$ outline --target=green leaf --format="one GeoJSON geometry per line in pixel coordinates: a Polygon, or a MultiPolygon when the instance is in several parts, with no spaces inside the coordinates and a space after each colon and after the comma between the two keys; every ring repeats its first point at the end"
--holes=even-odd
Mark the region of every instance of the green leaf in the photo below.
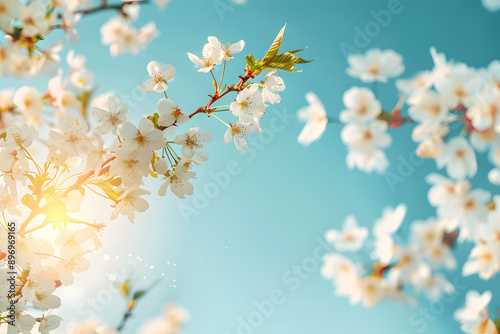
{"type": "Polygon", "coordinates": [[[159,115],[160,114],[156,113],[152,116],[147,116],[148,119],[153,123],[155,128],[158,128],[158,123],[159,115]]]}
{"type": "Polygon", "coordinates": [[[280,48],[282,40],[286,26],[286,23],[285,26],[282,28],[277,36],[263,59],[264,62],[267,62],[276,55],[280,48]]]}
{"type": "Polygon", "coordinates": [[[254,69],[256,64],[255,59],[253,55],[249,55],[251,56],[245,56],[246,62],[249,67],[253,70],[254,69]]]}
{"type": "Polygon", "coordinates": [[[137,300],[144,296],[148,291],[149,290],[138,290],[140,291],[136,291],[133,296],[133,300],[137,300]]]}
{"type": "Polygon", "coordinates": [[[307,48],[308,47],[301,49],[295,49],[287,52],[290,53],[295,54],[295,53],[306,50],[307,48]]]}
{"type": "Polygon", "coordinates": [[[291,53],[287,52],[284,53],[276,56],[272,58],[269,62],[270,63],[285,63],[302,64],[311,62],[315,59],[309,61],[301,58],[291,53]]]}
{"type": "Polygon", "coordinates": [[[303,50],[292,50],[292,53],[288,52],[278,55],[276,55],[262,65],[262,69],[278,69],[287,71],[292,72],[301,72],[295,70],[295,64],[303,64],[311,62],[315,60],[315,59],[310,60],[306,60],[295,55],[294,53],[303,50]]]}
{"type": "Polygon", "coordinates": [[[263,59],[258,61],[253,67],[255,69],[260,71],[266,69],[277,69],[286,71],[291,72],[301,72],[295,70],[295,65],[308,63],[314,61],[314,59],[310,60],[306,60],[294,54],[306,50],[306,48],[300,49],[294,49],[290,51],[278,54],[280,48],[286,24],[281,30],[263,59]]]}

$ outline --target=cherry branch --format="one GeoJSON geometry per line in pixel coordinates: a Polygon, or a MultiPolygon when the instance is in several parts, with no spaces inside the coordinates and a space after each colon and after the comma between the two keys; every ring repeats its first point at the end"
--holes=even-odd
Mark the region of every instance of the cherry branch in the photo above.
{"type": "MultiPolygon", "coordinates": [[[[22,224],[18,232],[22,237],[26,233],[35,231],[42,228],[48,224],[42,224],[26,232],[25,231],[27,227],[32,220],[39,215],[44,213],[50,205],[56,201],[65,197],[73,190],[77,190],[91,177],[95,174],[95,170],[92,170],[87,173],[78,177],[77,181],[72,185],[63,191],[53,198],[47,203],[41,207],[34,208],[28,217],[22,224]]],[[[115,159],[115,157],[112,157],[107,160],[101,165],[101,169],[98,175],[100,176],[104,174],[109,170],[109,166],[105,166],[115,159]]]]}
{"type": "Polygon", "coordinates": [[[141,0],[136,0],[132,1],[127,1],[120,4],[110,5],[108,5],[105,1],[101,6],[84,10],[83,10],[76,12],[76,13],[85,15],[99,12],[109,10],[115,10],[119,11],[122,15],[128,16],[123,10],[124,7],[129,4],[133,4],[138,3],[145,4],[149,1],[145,0],[143,1],[141,0]]]}
{"type": "Polygon", "coordinates": [[[251,71],[248,67],[245,69],[246,73],[244,77],[240,76],[240,81],[235,85],[229,86],[224,92],[220,94],[217,89],[213,96],[209,95],[212,99],[203,107],[199,108],[188,116],[190,118],[199,113],[205,113],[209,116],[212,110],[211,107],[214,102],[216,102],[229,93],[233,91],[241,91],[242,87],[249,79],[253,79],[258,73],[251,71]]]}

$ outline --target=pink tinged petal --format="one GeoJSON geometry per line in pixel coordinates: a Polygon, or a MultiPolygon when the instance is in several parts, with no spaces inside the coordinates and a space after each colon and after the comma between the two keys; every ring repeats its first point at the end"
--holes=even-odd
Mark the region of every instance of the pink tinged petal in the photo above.
{"type": "Polygon", "coordinates": [[[175,127],[170,127],[168,128],[167,128],[162,131],[163,135],[163,137],[164,139],[169,137],[173,135],[175,133],[176,129],[175,127]]]}
{"type": "Polygon", "coordinates": [[[86,271],[90,266],[90,264],[88,260],[82,257],[80,257],[78,258],[73,260],[75,266],[73,270],[76,273],[78,273],[86,271]]]}
{"type": "Polygon", "coordinates": [[[125,121],[128,115],[128,108],[127,106],[123,106],[119,109],[118,113],[119,113],[118,117],[121,123],[124,119],[125,121]]]}
{"type": "Polygon", "coordinates": [[[111,216],[111,220],[113,220],[117,218],[121,210],[124,206],[125,205],[124,201],[121,201],[117,203],[113,211],[111,216]]]}
{"type": "Polygon", "coordinates": [[[310,119],[312,115],[312,108],[309,106],[301,108],[297,112],[297,117],[299,121],[304,122],[308,122],[310,119]]]}
{"type": "Polygon", "coordinates": [[[162,126],[166,126],[166,127],[170,126],[176,121],[175,117],[171,114],[161,114],[158,120],[158,125],[162,126]]]}
{"type": "Polygon", "coordinates": [[[228,143],[231,142],[233,136],[232,135],[232,129],[230,128],[229,127],[225,133],[224,138],[224,143],[228,143]]]}
{"type": "Polygon", "coordinates": [[[74,28],[69,28],[65,30],[65,36],[68,41],[72,43],[78,43],[80,42],[80,38],[78,33],[76,29],[74,28]]]}
{"type": "Polygon", "coordinates": [[[157,104],[158,112],[159,110],[160,115],[164,113],[171,113],[175,107],[174,103],[170,100],[165,98],[161,98],[157,104]]]}
{"type": "Polygon", "coordinates": [[[122,174],[122,179],[123,185],[127,187],[131,187],[135,185],[139,185],[140,184],[142,180],[142,176],[139,173],[135,172],[130,172],[130,170],[127,174],[123,175],[122,174]]]}
{"type": "Polygon", "coordinates": [[[97,107],[93,107],[92,110],[92,115],[95,121],[99,122],[97,123],[101,123],[105,122],[106,118],[105,119],[106,113],[107,112],[97,107]]]}
{"type": "Polygon", "coordinates": [[[72,285],[74,283],[74,279],[72,273],[69,271],[65,271],[61,272],[59,277],[61,282],[66,286],[72,285]]]}
{"type": "Polygon", "coordinates": [[[178,197],[182,199],[184,199],[186,194],[187,195],[191,195],[194,193],[194,189],[192,185],[186,180],[180,179],[176,176],[174,180],[172,181],[171,186],[171,191],[178,197]]]}
{"type": "Polygon", "coordinates": [[[183,124],[187,123],[190,119],[187,115],[183,114],[180,114],[177,119],[177,123],[179,124],[183,124]]]}
{"type": "Polygon", "coordinates": [[[196,137],[196,141],[199,146],[203,146],[209,143],[213,140],[211,132],[207,131],[201,131],[195,135],[196,137]]]}
{"type": "MultiPolygon", "coordinates": [[[[312,92],[308,92],[307,94],[306,92],[306,99],[311,105],[312,106],[316,106],[320,107],[320,109],[324,114],[324,107],[322,103],[316,94],[312,92]]],[[[325,114],[326,116],[326,113],[325,114]]]]}
{"type": "Polygon", "coordinates": [[[214,66],[211,66],[207,67],[203,67],[198,70],[198,72],[207,73],[211,71],[213,67],[214,66]]]}
{"type": "Polygon", "coordinates": [[[135,215],[135,211],[134,211],[130,209],[129,209],[126,214],[126,215],[130,222],[134,224],[136,219],[135,215]]]}
{"type": "Polygon", "coordinates": [[[151,61],[147,66],[147,70],[150,76],[151,76],[157,73],[160,73],[161,69],[161,68],[160,64],[156,61],[151,61]]]}
{"type": "MultiPolygon", "coordinates": [[[[147,118],[142,118],[140,121],[139,125],[139,129],[141,133],[141,134],[146,135],[151,134],[155,130],[153,122],[147,118]]],[[[161,135],[160,138],[161,140],[161,135]]]]}
{"type": "Polygon", "coordinates": [[[145,199],[137,197],[136,200],[136,211],[139,212],[144,212],[149,209],[149,204],[145,199]]]}
{"type": "Polygon", "coordinates": [[[240,151],[243,152],[245,152],[248,147],[247,143],[244,139],[237,136],[235,136],[234,139],[236,148],[240,151]]]}
{"type": "Polygon", "coordinates": [[[188,138],[188,134],[184,133],[184,134],[177,135],[174,140],[175,144],[180,145],[184,145],[186,141],[188,138]]]}
{"type": "Polygon", "coordinates": [[[158,191],[158,195],[161,196],[165,196],[166,194],[166,192],[170,184],[170,179],[168,179],[161,185],[158,191]]]}
{"type": "Polygon", "coordinates": [[[238,53],[242,51],[245,45],[245,42],[242,40],[238,41],[240,42],[234,44],[229,47],[230,54],[234,54],[238,53]]]}
{"type": "Polygon", "coordinates": [[[131,123],[127,121],[124,121],[120,126],[118,130],[118,132],[122,137],[127,138],[132,138],[136,136],[138,131],[138,129],[131,123]]]}
{"type": "Polygon", "coordinates": [[[259,123],[258,122],[258,118],[256,123],[255,121],[254,130],[257,134],[261,134],[261,128],[259,123]]]}
{"type": "Polygon", "coordinates": [[[182,146],[181,150],[183,157],[188,158],[186,159],[191,159],[194,155],[193,149],[185,145],[183,146],[182,146]]]}
{"type": "Polygon", "coordinates": [[[165,64],[161,70],[161,76],[165,81],[169,81],[173,79],[175,75],[175,68],[171,65],[167,64],[166,66],[165,64]]]}
{"type": "Polygon", "coordinates": [[[300,134],[299,133],[298,142],[306,146],[310,145],[313,141],[319,140],[323,133],[326,128],[326,123],[321,123],[307,122],[300,134]]]}
{"type": "Polygon", "coordinates": [[[108,99],[108,106],[110,110],[118,110],[120,107],[121,106],[118,97],[114,96],[109,96],[108,99]]]}
{"type": "Polygon", "coordinates": [[[75,146],[77,150],[86,154],[91,151],[92,145],[90,141],[85,139],[81,139],[83,140],[77,140],[79,141],[75,142],[75,146]]]}
{"type": "Polygon", "coordinates": [[[168,87],[167,83],[164,81],[160,81],[154,86],[153,90],[156,92],[161,93],[165,91],[168,87]]]}
{"type": "Polygon", "coordinates": [[[195,155],[196,159],[202,161],[207,161],[209,157],[208,158],[208,154],[205,149],[199,148],[198,148],[195,155]]]}
{"type": "Polygon", "coordinates": [[[141,90],[147,92],[152,92],[156,85],[152,80],[148,79],[148,80],[139,86],[137,87],[141,90]]]}
{"type": "Polygon", "coordinates": [[[204,66],[204,64],[202,60],[195,55],[191,53],[187,52],[189,53],[187,53],[190,60],[190,61],[199,66],[204,66]]]}
{"type": "Polygon", "coordinates": [[[216,45],[220,44],[220,41],[214,36],[209,36],[207,39],[211,45],[212,44],[216,45]]]}
{"type": "Polygon", "coordinates": [[[281,97],[277,94],[270,92],[266,91],[265,94],[265,100],[270,103],[273,104],[277,104],[281,102],[281,97]]]}

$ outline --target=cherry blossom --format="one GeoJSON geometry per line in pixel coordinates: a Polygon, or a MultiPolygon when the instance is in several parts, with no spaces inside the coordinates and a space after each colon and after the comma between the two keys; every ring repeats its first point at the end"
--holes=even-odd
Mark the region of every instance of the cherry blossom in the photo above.
{"type": "Polygon", "coordinates": [[[277,75],[277,71],[270,71],[266,76],[263,87],[262,94],[264,101],[269,103],[274,104],[280,103],[281,99],[279,93],[283,92],[286,88],[283,79],[277,75]]]}
{"type": "Polygon", "coordinates": [[[347,166],[352,169],[355,167],[367,172],[375,171],[382,174],[389,165],[385,153],[381,150],[390,146],[392,139],[387,132],[387,123],[376,120],[366,124],[350,123],[345,126],[341,133],[342,141],[348,146],[349,150],[347,158],[347,166]]]}
{"type": "Polygon", "coordinates": [[[149,207],[148,203],[142,196],[150,194],[150,192],[146,190],[139,188],[134,188],[125,191],[118,199],[113,212],[110,219],[116,219],[119,214],[127,216],[129,220],[133,223],[135,222],[135,212],[142,212],[146,211],[149,207]]]}
{"type": "Polygon", "coordinates": [[[374,119],[380,114],[382,110],[380,102],[376,100],[375,96],[372,91],[366,88],[353,87],[344,93],[343,100],[346,109],[341,112],[340,118],[343,123],[347,123],[355,121],[359,121],[363,122],[374,119]]]}
{"type": "Polygon", "coordinates": [[[265,105],[262,96],[258,91],[258,85],[253,85],[242,90],[238,95],[234,102],[231,103],[230,108],[234,116],[238,116],[241,123],[251,123],[255,125],[255,131],[259,134],[261,133],[261,129],[259,124],[259,120],[265,112],[265,105]]]}
{"type": "Polygon", "coordinates": [[[159,114],[158,123],[160,126],[164,126],[166,127],[170,126],[174,124],[184,124],[189,121],[189,117],[183,113],[181,111],[173,102],[168,99],[163,99],[163,98],[158,101],[157,106],[159,114]]]}
{"type": "Polygon", "coordinates": [[[365,227],[360,228],[358,225],[354,216],[348,216],[345,221],[343,227],[342,231],[334,230],[334,229],[327,231],[326,236],[326,240],[334,245],[335,249],[340,251],[344,251],[348,250],[353,251],[358,251],[362,247],[364,242],[368,235],[368,229],[365,227]]]}
{"type": "Polygon", "coordinates": [[[188,159],[194,158],[200,161],[204,161],[208,160],[208,155],[204,147],[212,141],[212,134],[208,131],[202,131],[198,132],[198,127],[189,129],[186,133],[176,136],[175,140],[174,140],[177,145],[182,145],[181,152],[182,150],[182,155],[188,159]]]}
{"type": "Polygon", "coordinates": [[[324,107],[322,103],[316,95],[316,94],[310,92],[306,94],[306,99],[310,105],[301,109],[297,113],[298,119],[302,122],[306,123],[298,138],[298,142],[305,146],[311,145],[309,144],[320,139],[326,128],[328,122],[328,118],[324,107]]]}
{"type": "Polygon", "coordinates": [[[175,73],[175,68],[168,64],[162,66],[156,61],[151,61],[147,66],[149,78],[145,83],[139,86],[139,89],[148,92],[154,91],[160,93],[164,92],[168,87],[167,82],[173,80],[175,73]]]}
{"type": "Polygon", "coordinates": [[[231,45],[227,46],[223,45],[222,47],[223,57],[226,60],[234,59],[233,54],[235,54],[240,53],[243,49],[245,45],[245,41],[241,40],[240,41],[231,45]]]}
{"type": "Polygon", "coordinates": [[[191,62],[202,67],[197,71],[207,73],[211,71],[215,65],[221,64],[226,54],[223,49],[222,45],[218,39],[211,35],[208,39],[208,43],[203,47],[201,59],[193,54],[188,52],[188,56],[191,62]]]}
{"type": "Polygon", "coordinates": [[[461,322],[462,326],[461,328],[463,332],[470,333],[474,333],[477,328],[481,326],[483,322],[487,322],[489,320],[488,315],[488,305],[492,297],[492,293],[489,291],[484,292],[482,295],[478,292],[474,290],[467,292],[466,299],[466,303],[465,307],[458,310],[453,314],[456,320],[461,322]]]}
{"type": "Polygon", "coordinates": [[[363,81],[368,83],[376,81],[385,82],[391,77],[396,77],[402,74],[405,68],[402,62],[402,57],[392,50],[369,49],[364,55],[360,54],[352,54],[348,57],[349,67],[346,72],[352,77],[359,78],[363,81]]]}
{"type": "Polygon", "coordinates": [[[103,135],[111,131],[115,135],[117,134],[117,130],[119,125],[123,123],[127,118],[128,114],[128,110],[127,106],[121,106],[119,99],[115,96],[108,96],[108,106],[107,110],[102,109],[98,107],[92,107],[92,114],[94,118],[100,125],[95,128],[94,133],[96,134],[103,135]]]}
{"type": "Polygon", "coordinates": [[[224,142],[227,143],[231,142],[234,137],[234,142],[237,149],[242,152],[246,152],[248,145],[244,137],[249,136],[257,130],[257,125],[253,122],[245,123],[241,121],[237,121],[234,125],[230,125],[226,132],[224,136],[224,142]]]}
{"type": "Polygon", "coordinates": [[[122,146],[122,151],[128,152],[129,156],[140,155],[146,154],[147,159],[151,152],[163,148],[165,144],[162,131],[154,128],[154,124],[147,118],[142,118],[138,127],[127,121],[122,124],[118,132],[120,136],[124,138],[122,146]]]}

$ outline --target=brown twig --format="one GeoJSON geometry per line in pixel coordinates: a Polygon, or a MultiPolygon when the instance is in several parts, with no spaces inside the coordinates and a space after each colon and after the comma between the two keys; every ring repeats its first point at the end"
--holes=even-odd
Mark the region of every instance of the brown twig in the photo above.
{"type": "Polygon", "coordinates": [[[188,116],[190,118],[199,113],[205,113],[210,116],[211,108],[212,104],[220,99],[229,93],[233,91],[238,91],[238,92],[242,90],[242,86],[250,79],[254,78],[258,73],[252,72],[246,69],[246,73],[244,77],[240,76],[240,81],[235,85],[229,86],[221,95],[216,91],[213,96],[209,95],[211,99],[204,107],[199,108],[188,116]]]}

